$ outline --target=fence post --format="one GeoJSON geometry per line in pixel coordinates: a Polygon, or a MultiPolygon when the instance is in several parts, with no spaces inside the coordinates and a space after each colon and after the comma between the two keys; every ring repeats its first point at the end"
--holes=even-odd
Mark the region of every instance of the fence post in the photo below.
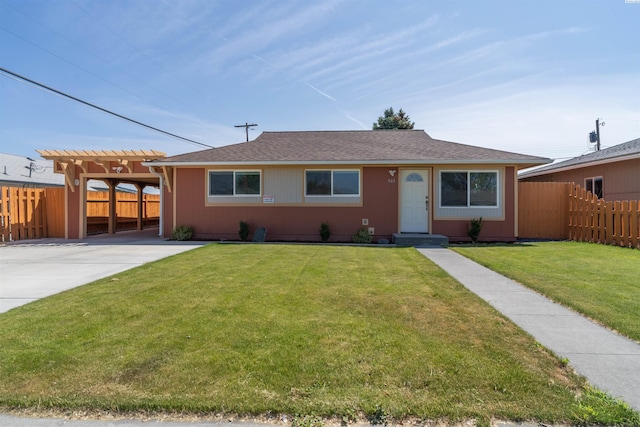
{"type": "Polygon", "coordinates": [[[575,184],[572,183],[569,192],[569,225],[568,227],[569,231],[567,236],[569,240],[575,240],[576,221],[575,218],[576,205],[575,200],[575,184]]]}
{"type": "Polygon", "coordinates": [[[10,241],[11,236],[10,213],[10,195],[8,187],[0,187],[0,225],[2,233],[2,242],[10,241]]]}
{"type": "Polygon", "coordinates": [[[609,245],[613,244],[613,232],[614,228],[613,219],[613,202],[606,202],[605,205],[605,244],[609,245]]]}
{"type": "Polygon", "coordinates": [[[580,229],[580,237],[579,241],[584,242],[586,241],[587,231],[587,204],[586,200],[587,194],[586,189],[581,189],[579,201],[580,201],[580,219],[579,223],[580,229]]]}
{"type": "Polygon", "coordinates": [[[613,204],[613,237],[614,245],[619,246],[621,245],[622,228],[622,224],[621,205],[620,201],[614,201],[613,204]]]}
{"type": "Polygon", "coordinates": [[[629,211],[630,209],[630,221],[631,247],[635,249],[640,249],[640,230],[639,226],[640,206],[640,202],[636,200],[630,202],[629,211]]]}
{"type": "Polygon", "coordinates": [[[605,244],[605,225],[604,204],[604,199],[598,199],[597,202],[597,243],[605,244]]]}
{"type": "Polygon", "coordinates": [[[625,200],[621,202],[620,209],[620,230],[621,244],[625,247],[629,247],[630,242],[629,238],[631,233],[629,227],[629,202],[625,200]]]}
{"type": "Polygon", "coordinates": [[[593,193],[587,191],[587,217],[588,221],[587,228],[587,241],[593,243],[595,235],[594,218],[594,212],[595,202],[593,193]]]}

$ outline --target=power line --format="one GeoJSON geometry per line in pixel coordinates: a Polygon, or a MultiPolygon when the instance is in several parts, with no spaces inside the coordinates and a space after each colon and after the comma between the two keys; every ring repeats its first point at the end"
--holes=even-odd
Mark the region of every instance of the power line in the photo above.
{"type": "MultiPolygon", "coordinates": [[[[179,81],[187,87],[191,89],[194,93],[201,94],[201,90],[191,85],[189,82],[182,79],[154,58],[139,48],[113,29],[83,7],[79,5],[77,1],[72,0],[72,2],[77,8],[115,36],[140,55],[146,57],[158,67],[159,67],[172,77],[179,81]]],[[[209,98],[205,98],[205,99],[230,113],[237,116],[239,114],[229,109],[228,107],[209,98]]]]}
{"type": "Polygon", "coordinates": [[[37,86],[45,90],[72,100],[106,113],[144,127],[187,142],[210,148],[214,148],[212,146],[177,135],[160,129],[143,123],[106,109],[78,98],[50,87],[21,75],[0,67],[0,72],[23,81],[37,86]]]}
{"type": "MultiPolygon", "coordinates": [[[[98,79],[119,89],[143,101],[154,105],[163,111],[167,111],[170,113],[175,114],[160,105],[142,97],[131,91],[67,59],[36,43],[21,36],[5,28],[0,25],[0,29],[29,44],[36,48],[41,50],[93,76],[98,79]]],[[[66,37],[21,11],[11,5],[10,6],[19,13],[32,20],[46,29],[82,51],[107,65],[112,67],[122,73],[155,91],[171,99],[184,105],[184,103],[176,99],[164,92],[139,79],[121,68],[113,66],[83,47],[75,43],[66,37]]],[[[187,119],[204,126],[208,126],[207,124],[189,117],[187,119]]],[[[224,134],[230,136],[230,134],[224,134]]]]}

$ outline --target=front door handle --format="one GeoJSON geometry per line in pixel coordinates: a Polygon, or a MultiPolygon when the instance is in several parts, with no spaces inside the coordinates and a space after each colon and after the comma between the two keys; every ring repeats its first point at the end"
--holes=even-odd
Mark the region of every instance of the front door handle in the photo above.
{"type": "Polygon", "coordinates": [[[429,203],[429,199],[428,194],[425,198],[426,209],[428,212],[429,203]]]}

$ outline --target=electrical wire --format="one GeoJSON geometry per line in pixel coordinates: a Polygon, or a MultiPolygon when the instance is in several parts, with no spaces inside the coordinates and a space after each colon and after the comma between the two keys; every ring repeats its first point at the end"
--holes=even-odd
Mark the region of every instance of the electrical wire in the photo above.
{"type": "Polygon", "coordinates": [[[146,124],[122,115],[96,105],[88,102],[76,97],[50,87],[21,75],[13,72],[4,68],[0,67],[0,72],[12,78],[20,80],[36,86],[50,92],[67,98],[82,104],[106,113],[130,122],[166,135],[197,145],[209,148],[214,148],[214,147],[203,143],[180,136],[160,129],[146,124]]]}
{"type": "MultiPolygon", "coordinates": [[[[68,43],[87,54],[124,74],[130,78],[138,82],[140,85],[145,86],[178,103],[185,104],[163,91],[157,88],[152,86],[146,81],[140,79],[123,69],[105,61],[94,53],[79,45],[67,37],[23,11],[8,3],[4,0],[0,0],[0,2],[10,7],[16,12],[29,19],[64,40],[68,43]]],[[[157,106],[160,110],[175,114],[166,108],[140,96],[126,88],[119,85],[63,57],[40,45],[19,35],[12,31],[0,25],[0,29],[25,42],[97,78],[145,102],[157,106]]],[[[84,13],[121,40],[130,48],[153,62],[155,66],[159,67],[193,91],[199,93],[197,89],[175,75],[147,54],[130,43],[124,38],[76,3],[72,3],[84,13]]],[[[185,118],[202,126],[210,127],[208,124],[191,117],[185,118]]],[[[221,104],[207,98],[207,100],[235,115],[237,114],[221,104]]],[[[229,133],[216,130],[217,133],[233,138],[237,137],[229,133]]]]}
{"type": "MultiPolygon", "coordinates": [[[[118,85],[94,73],[87,69],[82,67],[47,49],[34,43],[7,29],[1,26],[0,25],[0,29],[29,44],[48,53],[57,58],[109,84],[116,87],[145,102],[149,102],[154,105],[158,107],[161,111],[166,111],[163,107],[142,98],[129,90],[118,85]]],[[[201,143],[195,142],[196,144],[212,148],[211,146],[201,143]]],[[[179,137],[189,142],[192,142],[185,138],[179,137]]]]}
{"type": "MultiPolygon", "coordinates": [[[[192,90],[195,93],[199,94],[201,93],[200,89],[196,88],[167,68],[153,57],[136,46],[119,33],[106,24],[96,16],[80,5],[75,0],[71,0],[71,3],[105,29],[120,40],[131,49],[141,56],[145,57],[157,67],[165,71],[168,75],[177,80],[185,86],[192,90]]],[[[239,116],[239,114],[226,106],[211,99],[206,100],[235,116],[239,116]]]]}
{"type": "MultiPolygon", "coordinates": [[[[101,62],[134,80],[140,85],[145,86],[178,103],[185,104],[163,91],[150,85],[147,81],[138,78],[122,68],[109,63],[90,51],[59,32],[12,5],[4,1],[0,1],[10,7],[16,12],[29,19],[40,26],[64,40],[71,45],[101,62]]],[[[125,88],[113,82],[106,79],[95,73],[55,53],[48,49],[5,28],[0,26],[1,29],[24,42],[29,44],[91,75],[145,102],[156,106],[161,110],[174,114],[166,108],[140,96],[125,88]]],[[[187,119],[206,127],[207,124],[195,119],[187,117],[187,119]]],[[[227,136],[231,136],[229,133],[223,133],[227,136]]]]}

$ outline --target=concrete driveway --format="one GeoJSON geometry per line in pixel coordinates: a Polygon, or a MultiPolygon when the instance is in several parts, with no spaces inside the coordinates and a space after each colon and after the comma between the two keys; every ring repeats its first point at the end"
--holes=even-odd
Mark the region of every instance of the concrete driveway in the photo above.
{"type": "Polygon", "coordinates": [[[150,229],[139,232],[121,232],[114,235],[101,235],[80,240],[44,239],[14,242],[0,245],[0,314],[38,299],[43,298],[140,265],[202,246],[205,242],[182,242],[168,241],[157,237],[157,229],[150,229]]]}

